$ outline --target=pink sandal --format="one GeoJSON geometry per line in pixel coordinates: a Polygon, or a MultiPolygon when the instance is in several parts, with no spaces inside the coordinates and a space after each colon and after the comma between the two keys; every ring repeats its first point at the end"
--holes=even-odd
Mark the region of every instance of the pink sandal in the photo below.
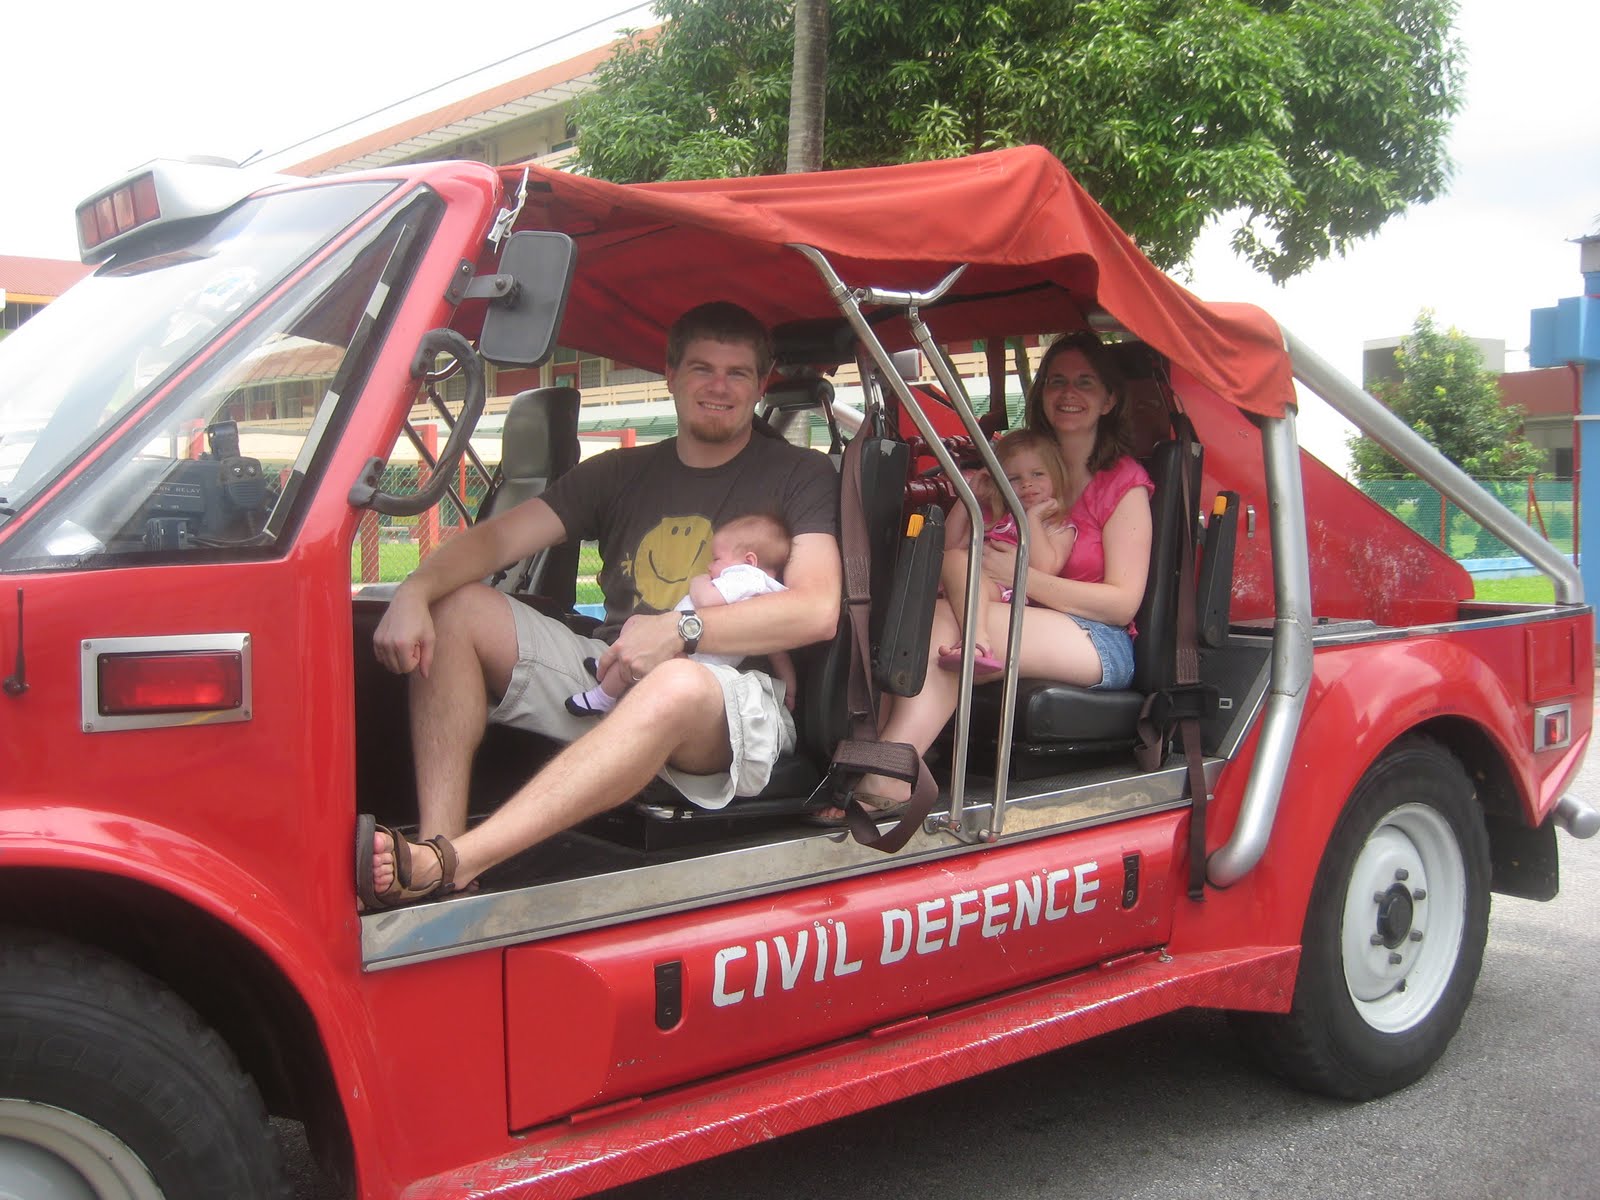
{"type": "MultiPolygon", "coordinates": [[[[1005,664],[992,656],[988,648],[979,643],[975,646],[974,673],[975,678],[982,678],[1004,672],[1005,664]]],[[[959,672],[963,664],[963,654],[960,647],[942,647],[938,659],[938,666],[946,671],[959,672]]]]}

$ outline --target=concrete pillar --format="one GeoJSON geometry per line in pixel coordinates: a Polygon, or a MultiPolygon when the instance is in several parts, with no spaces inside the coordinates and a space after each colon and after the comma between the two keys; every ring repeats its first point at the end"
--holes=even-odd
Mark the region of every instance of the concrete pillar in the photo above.
{"type": "Polygon", "coordinates": [[[1578,555],[1586,602],[1593,604],[1600,602],[1600,234],[1578,239],[1584,294],[1560,300],[1554,308],[1534,309],[1531,315],[1530,365],[1536,368],[1571,365],[1581,373],[1580,411],[1575,417],[1575,461],[1579,463],[1576,500],[1580,516],[1578,555]]]}

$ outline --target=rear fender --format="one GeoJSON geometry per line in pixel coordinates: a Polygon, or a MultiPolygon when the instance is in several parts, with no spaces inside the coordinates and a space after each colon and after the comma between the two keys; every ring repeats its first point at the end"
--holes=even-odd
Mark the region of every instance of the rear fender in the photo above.
{"type": "MultiPolygon", "coordinates": [[[[1407,732],[1447,728],[1472,731],[1480,761],[1502,765],[1496,808],[1534,826],[1528,755],[1515,755],[1519,701],[1481,660],[1440,638],[1325,649],[1316,654],[1308,699],[1268,845],[1260,863],[1231,889],[1208,889],[1204,902],[1182,901],[1173,942],[1174,950],[1184,952],[1238,945],[1244,928],[1253,944],[1298,944],[1321,855],[1355,785],[1388,747],[1407,732]]],[[[1259,723],[1240,752],[1222,772],[1208,820],[1208,851],[1219,849],[1232,834],[1256,751],[1259,723]]],[[[1457,738],[1438,738],[1449,746],[1457,738]]]]}

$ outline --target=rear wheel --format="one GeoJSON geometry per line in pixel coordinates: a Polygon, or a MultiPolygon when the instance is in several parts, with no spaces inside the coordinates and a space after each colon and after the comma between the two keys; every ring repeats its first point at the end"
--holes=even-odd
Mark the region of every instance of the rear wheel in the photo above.
{"type": "Polygon", "coordinates": [[[1291,1012],[1282,1015],[1240,1014],[1234,1022],[1247,1043],[1270,1068],[1302,1087],[1353,1100],[1383,1095],[1415,1082],[1439,1059],[1461,1022],[1481,967],[1490,905],[1488,841],[1471,783],[1458,762],[1434,742],[1412,736],[1397,743],[1360,781],[1326,849],[1313,889],[1302,937],[1302,956],[1291,1012]]]}
{"type": "Polygon", "coordinates": [[[257,1091],[220,1040],[178,997],[123,962],[92,948],[27,931],[0,932],[0,1200],[259,1200],[284,1200],[289,1194],[278,1151],[257,1091]]]}

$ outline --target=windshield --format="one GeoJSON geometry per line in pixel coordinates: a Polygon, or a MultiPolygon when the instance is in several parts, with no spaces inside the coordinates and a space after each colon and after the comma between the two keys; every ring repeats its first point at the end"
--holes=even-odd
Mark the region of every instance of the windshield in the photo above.
{"type": "Polygon", "coordinates": [[[209,342],[211,338],[392,189],[392,181],[314,187],[257,197],[240,204],[197,235],[192,224],[167,231],[168,244],[153,248],[145,243],[136,262],[119,255],[0,343],[0,523],[16,513],[209,342]]]}

